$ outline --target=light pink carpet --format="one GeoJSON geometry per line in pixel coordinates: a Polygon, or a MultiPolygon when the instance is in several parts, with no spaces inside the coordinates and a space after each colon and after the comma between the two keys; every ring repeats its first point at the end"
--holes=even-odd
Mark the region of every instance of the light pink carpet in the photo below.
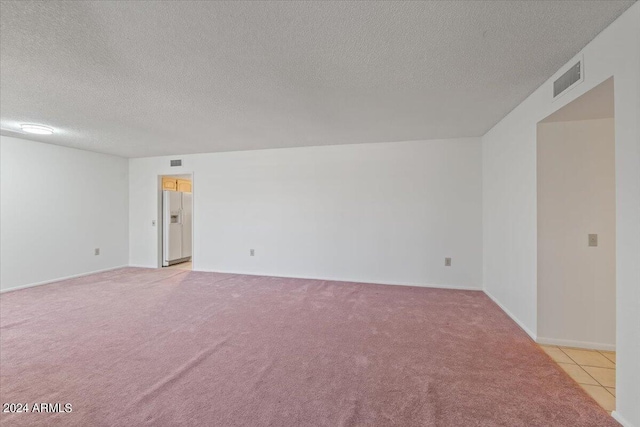
{"type": "Polygon", "coordinates": [[[493,303],[481,292],[461,291],[166,270],[128,268],[4,294],[0,296],[0,402],[70,402],[74,412],[59,414],[1,414],[1,425],[122,426],[156,425],[279,426],[609,426],[617,423],[590,398],[493,303]]]}

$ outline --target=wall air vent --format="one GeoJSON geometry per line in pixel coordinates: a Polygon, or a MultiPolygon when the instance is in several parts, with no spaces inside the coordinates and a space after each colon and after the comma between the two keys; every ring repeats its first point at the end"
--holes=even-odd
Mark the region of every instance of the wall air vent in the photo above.
{"type": "Polygon", "coordinates": [[[553,86],[553,97],[554,99],[558,97],[570,89],[574,87],[583,81],[584,77],[583,62],[581,58],[580,60],[563,73],[563,74],[554,81],[553,86]]]}
{"type": "Polygon", "coordinates": [[[182,166],[182,160],[180,159],[178,160],[172,160],[170,161],[170,165],[171,167],[182,166]]]}

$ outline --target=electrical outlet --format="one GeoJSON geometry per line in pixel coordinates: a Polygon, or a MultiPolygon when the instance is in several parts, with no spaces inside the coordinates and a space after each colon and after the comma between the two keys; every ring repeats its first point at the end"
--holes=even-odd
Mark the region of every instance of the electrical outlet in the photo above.
{"type": "Polygon", "coordinates": [[[588,237],[588,246],[593,247],[597,247],[598,245],[598,235],[596,234],[589,234],[588,237]]]}
{"type": "Polygon", "coordinates": [[[156,225],[156,220],[152,220],[152,226],[155,227],[156,225]]]}
{"type": "Polygon", "coordinates": [[[94,255],[100,255],[100,248],[95,248],[94,251],[94,255]]]}
{"type": "Polygon", "coordinates": [[[452,258],[448,257],[446,257],[445,260],[445,266],[450,267],[452,264],[452,258]]]}
{"type": "Polygon", "coordinates": [[[255,256],[255,251],[254,249],[250,249],[250,256],[255,256]]]}

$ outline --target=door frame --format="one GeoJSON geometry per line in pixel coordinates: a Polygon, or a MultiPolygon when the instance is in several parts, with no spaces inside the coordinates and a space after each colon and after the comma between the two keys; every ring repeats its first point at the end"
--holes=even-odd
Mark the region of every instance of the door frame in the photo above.
{"type": "Polygon", "coordinates": [[[157,233],[156,232],[157,246],[157,268],[163,268],[163,199],[162,177],[183,177],[186,175],[190,175],[192,186],[192,240],[192,253],[191,258],[192,266],[192,270],[195,270],[196,251],[195,238],[196,220],[195,205],[196,201],[195,186],[195,173],[192,171],[187,171],[182,173],[166,174],[161,174],[157,175],[156,197],[157,212],[156,219],[157,233]]]}
{"type": "Polygon", "coordinates": [[[540,303],[540,276],[538,272],[539,264],[540,236],[539,223],[540,219],[539,208],[540,187],[539,182],[540,177],[539,162],[540,137],[539,126],[562,109],[570,108],[571,104],[577,102],[582,97],[586,96],[600,86],[610,81],[612,86],[611,93],[615,107],[616,91],[615,76],[611,76],[599,82],[571,101],[560,106],[536,122],[535,144],[536,154],[536,282],[536,335],[534,339],[538,344],[547,345],[556,345],[593,350],[617,351],[620,344],[619,333],[620,317],[618,284],[619,280],[618,269],[619,261],[618,241],[619,237],[618,230],[618,210],[619,206],[617,182],[619,162],[616,150],[618,143],[618,135],[616,131],[618,118],[614,108],[613,117],[584,117],[564,121],[596,120],[606,118],[610,118],[614,120],[613,133],[614,167],[614,200],[613,204],[614,216],[614,231],[613,236],[615,240],[613,247],[614,267],[613,272],[614,276],[613,280],[615,297],[614,302],[614,344],[601,343],[566,339],[541,337],[539,328],[540,320],[544,313],[540,303]]]}

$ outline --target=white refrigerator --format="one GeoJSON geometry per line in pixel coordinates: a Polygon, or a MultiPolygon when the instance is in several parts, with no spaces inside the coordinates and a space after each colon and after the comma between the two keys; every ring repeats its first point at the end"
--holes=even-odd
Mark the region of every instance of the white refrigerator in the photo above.
{"type": "Polygon", "coordinates": [[[167,266],[181,262],[188,261],[192,255],[192,193],[172,191],[163,191],[163,266],[167,266]]]}

